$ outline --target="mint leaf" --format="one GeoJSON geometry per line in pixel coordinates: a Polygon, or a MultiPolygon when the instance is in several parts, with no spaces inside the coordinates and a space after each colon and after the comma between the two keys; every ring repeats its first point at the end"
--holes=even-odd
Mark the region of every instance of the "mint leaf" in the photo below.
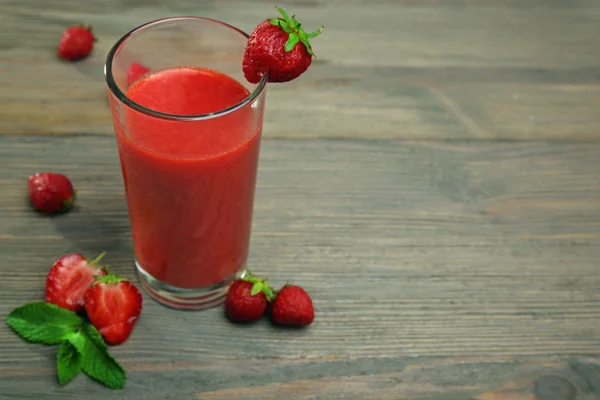
{"type": "Polygon", "coordinates": [[[86,374],[107,386],[114,389],[125,387],[126,376],[125,372],[116,360],[110,355],[107,347],[101,335],[93,325],[88,324],[84,324],[81,330],[69,336],[68,340],[77,350],[81,356],[81,368],[86,374]]]}
{"type": "Polygon", "coordinates": [[[6,322],[15,332],[28,341],[45,343],[46,344],[59,344],[70,335],[77,331],[82,325],[82,319],[75,313],[52,304],[44,302],[33,302],[17,308],[12,311],[6,318],[6,322]]]}
{"type": "Polygon", "coordinates": [[[81,357],[74,346],[69,342],[65,340],[60,347],[57,356],[57,372],[60,385],[64,385],[72,380],[76,376],[78,375],[81,369],[81,357]]]}

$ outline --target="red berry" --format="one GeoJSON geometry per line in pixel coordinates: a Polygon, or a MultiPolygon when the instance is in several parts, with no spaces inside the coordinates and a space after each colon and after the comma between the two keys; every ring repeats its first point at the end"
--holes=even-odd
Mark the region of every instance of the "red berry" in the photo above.
{"type": "Polygon", "coordinates": [[[141,77],[150,71],[150,69],[141,64],[137,63],[138,62],[134,62],[129,66],[128,73],[128,86],[130,86],[134,83],[141,77]]]}
{"type": "Polygon", "coordinates": [[[34,208],[41,212],[50,214],[69,209],[73,205],[75,197],[75,193],[72,185],[69,179],[65,176],[61,174],[50,172],[41,172],[33,175],[28,178],[28,186],[31,202],[34,208]]]}
{"type": "Polygon", "coordinates": [[[258,83],[265,74],[269,73],[268,82],[286,82],[295,79],[307,70],[311,63],[313,54],[309,39],[317,36],[322,32],[322,28],[308,35],[294,16],[289,17],[282,8],[277,8],[284,18],[267,19],[257,26],[251,34],[247,43],[243,60],[243,71],[247,80],[252,83],[258,83]]]}
{"type": "Polygon", "coordinates": [[[235,280],[230,287],[225,302],[225,311],[228,318],[235,322],[251,322],[260,319],[267,310],[268,302],[272,298],[273,294],[266,280],[261,279],[248,272],[247,276],[241,279],[235,280]]]}
{"type": "Polygon", "coordinates": [[[305,290],[298,286],[293,285],[289,285],[284,287],[280,290],[272,304],[271,311],[271,318],[276,324],[283,325],[303,326],[311,324],[314,319],[314,310],[311,298],[305,290]]]}
{"type": "Polygon", "coordinates": [[[87,291],[85,301],[85,310],[90,321],[98,330],[102,335],[107,343],[114,345],[120,344],[127,340],[142,310],[142,295],[136,286],[125,279],[112,274],[98,278],[87,291]]]}
{"type": "Polygon", "coordinates": [[[97,265],[104,253],[92,261],[88,261],[83,255],[76,253],[66,255],[59,258],[52,266],[47,276],[45,301],[66,309],[76,312],[83,310],[85,301],[85,294],[87,290],[94,281],[96,276],[102,276],[107,273],[97,265]]]}
{"type": "Polygon", "coordinates": [[[91,52],[94,46],[95,38],[91,31],[91,27],[87,27],[82,25],[69,26],[63,33],[60,40],[58,48],[58,53],[61,58],[68,60],[78,60],[87,57],[91,52]]]}

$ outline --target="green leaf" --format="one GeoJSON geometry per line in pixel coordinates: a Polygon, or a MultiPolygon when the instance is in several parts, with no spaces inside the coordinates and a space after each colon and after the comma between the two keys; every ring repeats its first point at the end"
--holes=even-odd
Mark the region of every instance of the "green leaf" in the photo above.
{"type": "Polygon", "coordinates": [[[294,14],[291,18],[292,25],[296,28],[299,28],[301,25],[297,20],[295,17],[295,16],[294,14]]]}
{"type": "Polygon", "coordinates": [[[309,54],[314,55],[313,51],[312,50],[311,46],[307,38],[303,36],[303,37],[300,38],[300,40],[305,46],[309,54]]]}
{"type": "Polygon", "coordinates": [[[271,287],[267,284],[264,288],[263,290],[265,293],[266,298],[268,302],[272,302],[276,297],[276,295],[273,291],[271,287]]]}
{"type": "Polygon", "coordinates": [[[276,6],[277,9],[284,18],[286,22],[291,20],[287,13],[281,8],[276,6]]]}
{"type": "Polygon", "coordinates": [[[300,39],[297,35],[293,34],[290,34],[285,46],[285,50],[286,52],[290,52],[299,41],[300,39]]]}
{"type": "Polygon", "coordinates": [[[82,329],[68,338],[68,340],[77,350],[81,356],[81,368],[86,374],[107,386],[114,389],[125,387],[126,376],[125,372],[116,360],[111,356],[105,343],[101,335],[96,328],[89,324],[85,324],[82,329]]]}
{"type": "Polygon", "coordinates": [[[57,357],[57,372],[60,385],[64,385],[72,380],[76,376],[78,375],[81,369],[81,357],[74,346],[70,342],[66,341],[61,344],[57,357]]]}
{"type": "Polygon", "coordinates": [[[43,302],[33,302],[17,308],[12,311],[6,318],[7,324],[18,334],[23,338],[29,341],[50,344],[58,344],[75,332],[82,326],[82,319],[75,313],[52,304],[43,302]]]}
{"type": "Polygon", "coordinates": [[[253,296],[257,294],[263,290],[263,284],[262,282],[258,282],[254,284],[251,290],[251,291],[250,295],[253,296]]]}
{"type": "Polygon", "coordinates": [[[311,33],[304,35],[308,38],[313,38],[319,35],[323,32],[324,27],[322,25],[322,27],[315,31],[311,33]]]}
{"type": "Polygon", "coordinates": [[[280,21],[280,22],[279,26],[287,33],[291,34],[295,32],[294,31],[287,23],[283,22],[280,21]]]}

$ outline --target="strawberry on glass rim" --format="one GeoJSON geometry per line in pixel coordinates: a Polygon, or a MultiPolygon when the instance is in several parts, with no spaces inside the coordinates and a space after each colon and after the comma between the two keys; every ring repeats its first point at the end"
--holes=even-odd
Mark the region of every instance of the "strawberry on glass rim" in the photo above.
{"type": "Polygon", "coordinates": [[[312,33],[305,33],[301,23],[297,21],[294,15],[290,17],[281,7],[276,7],[282,17],[265,20],[254,29],[248,40],[243,61],[243,70],[245,78],[251,83],[258,83],[265,74],[269,73],[268,82],[287,82],[296,78],[306,71],[311,64],[314,54],[309,39],[318,36],[323,30],[323,26],[312,33]]]}

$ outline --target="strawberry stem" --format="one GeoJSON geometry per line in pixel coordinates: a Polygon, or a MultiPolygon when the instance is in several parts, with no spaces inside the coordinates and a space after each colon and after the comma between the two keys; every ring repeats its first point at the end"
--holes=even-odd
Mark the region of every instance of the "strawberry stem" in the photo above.
{"type": "Polygon", "coordinates": [[[90,264],[97,265],[98,262],[102,260],[102,258],[106,255],[106,251],[103,251],[102,253],[97,256],[94,260],[90,262],[90,264]]]}
{"type": "Polygon", "coordinates": [[[121,282],[127,281],[127,279],[111,273],[110,272],[105,276],[99,276],[92,285],[95,285],[100,283],[113,284],[117,284],[121,282]]]}
{"type": "Polygon", "coordinates": [[[282,8],[276,6],[276,8],[283,17],[275,18],[269,20],[271,24],[281,27],[289,36],[288,40],[286,43],[285,48],[286,52],[290,52],[300,41],[305,46],[307,51],[310,55],[314,55],[311,45],[308,39],[313,38],[321,34],[324,28],[323,26],[314,32],[306,33],[302,27],[301,23],[297,21],[294,14],[291,18],[282,8]]]}
{"type": "Polygon", "coordinates": [[[263,279],[258,277],[251,273],[247,268],[246,273],[242,279],[253,284],[250,295],[253,296],[261,292],[265,294],[267,301],[272,302],[276,296],[268,283],[268,278],[263,279]]]}

